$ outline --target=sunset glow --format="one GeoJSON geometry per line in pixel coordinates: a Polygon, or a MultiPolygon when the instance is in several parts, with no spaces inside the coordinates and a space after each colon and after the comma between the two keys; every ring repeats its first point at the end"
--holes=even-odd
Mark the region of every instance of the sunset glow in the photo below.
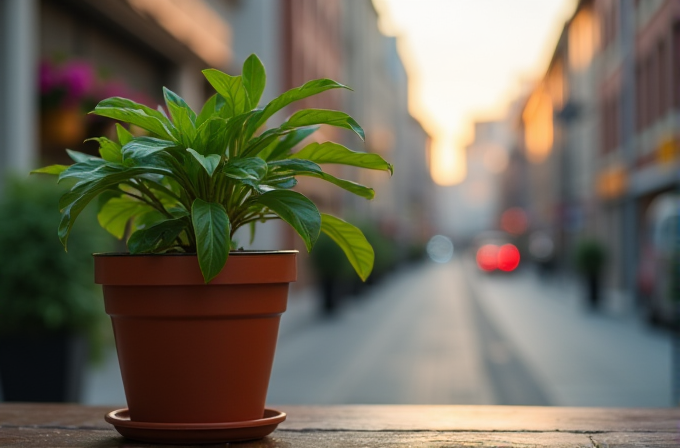
{"type": "Polygon", "coordinates": [[[433,138],[431,171],[434,181],[441,185],[452,185],[465,179],[465,162],[463,149],[472,139],[472,121],[502,118],[509,102],[516,98],[522,88],[522,84],[539,78],[545,70],[564,22],[574,10],[575,0],[424,0],[373,0],[380,15],[381,28],[385,34],[398,36],[399,51],[409,75],[409,109],[433,138]]]}

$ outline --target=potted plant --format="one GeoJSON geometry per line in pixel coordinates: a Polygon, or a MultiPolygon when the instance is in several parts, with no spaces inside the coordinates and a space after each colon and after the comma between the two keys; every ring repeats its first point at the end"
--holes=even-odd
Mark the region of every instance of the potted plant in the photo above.
{"type": "Polygon", "coordinates": [[[348,89],[343,85],[328,79],[313,80],[282,94],[261,109],[257,107],[265,86],[265,68],[253,54],[245,61],[241,76],[231,76],[212,68],[202,72],[216,91],[197,114],[176,94],[164,88],[166,108],[156,110],[117,96],[101,101],[91,113],[128,123],[148,131],[149,135],[135,137],[117,123],[117,141],[99,136],[101,158],[68,151],[75,163],[69,166],[53,165],[36,171],[60,176],[59,181],[75,179],[73,187],[59,201],[62,219],[57,232],[65,247],[72,225],[85,206],[97,197],[103,205],[98,215],[102,226],[121,239],[129,229],[127,244],[130,254],[100,254],[95,256],[95,281],[103,285],[106,312],[111,316],[129,409],[108,414],[107,418],[123,435],[148,441],[219,442],[260,438],[273,430],[286,415],[264,407],[280,317],[286,306],[288,283],[296,279],[295,251],[261,252],[235,251],[234,232],[245,225],[254,233],[256,223],[279,218],[291,225],[310,251],[322,231],[339,245],[362,280],[370,274],[375,254],[358,228],[336,217],[322,213],[306,196],[293,190],[298,176],[318,177],[366,199],[374,197],[373,189],[323,172],[321,164],[340,164],[392,172],[392,166],[378,155],[356,152],[334,142],[310,143],[295,154],[292,149],[324,124],[351,130],[363,139],[364,131],[354,119],[340,111],[307,109],[296,112],[276,128],[260,131],[271,116],[295,101],[333,89],[348,89]]]}
{"type": "Polygon", "coordinates": [[[350,293],[356,277],[351,266],[348,262],[342,251],[329,236],[321,234],[311,253],[311,259],[319,292],[320,306],[320,310],[324,315],[329,316],[335,314],[344,296],[350,293]]]}
{"type": "Polygon", "coordinates": [[[576,245],[574,261],[577,269],[582,276],[586,286],[588,302],[592,309],[597,309],[601,301],[601,282],[602,272],[606,262],[606,249],[599,240],[593,239],[583,239],[576,245]]]}
{"type": "MultiPolygon", "coordinates": [[[[54,228],[59,222],[53,211],[61,190],[39,179],[26,180],[11,179],[5,186],[0,203],[0,308],[0,395],[4,401],[39,402],[77,402],[80,396],[83,375],[90,353],[97,354],[102,345],[104,325],[101,302],[92,299],[95,290],[91,280],[93,270],[91,254],[94,248],[106,244],[98,230],[79,233],[72,243],[72,253],[68,255],[59,250],[59,243],[54,236],[54,228]]],[[[94,216],[88,214],[86,220],[95,220],[94,216]]]]}

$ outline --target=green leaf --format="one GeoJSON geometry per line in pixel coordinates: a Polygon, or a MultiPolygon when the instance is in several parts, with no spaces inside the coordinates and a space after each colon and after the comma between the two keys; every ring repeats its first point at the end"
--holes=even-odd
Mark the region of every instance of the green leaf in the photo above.
{"type": "Polygon", "coordinates": [[[359,196],[370,200],[374,198],[376,192],[371,188],[352,181],[337,178],[325,172],[318,173],[308,172],[300,172],[299,175],[319,178],[331,183],[359,196]]]}
{"type": "Polygon", "coordinates": [[[142,159],[160,151],[177,146],[177,142],[143,136],[135,138],[131,141],[122,147],[122,154],[123,160],[131,159],[135,159],[137,160],[142,159]]]}
{"type": "Polygon", "coordinates": [[[243,65],[242,78],[243,85],[248,95],[251,109],[258,105],[266,84],[266,76],[265,69],[261,61],[255,54],[251,54],[246,60],[243,65]]]}
{"type": "Polygon", "coordinates": [[[73,161],[77,163],[80,162],[85,162],[91,160],[102,160],[101,158],[69,149],[66,149],[66,151],[69,156],[73,161]]]}
{"type": "Polygon", "coordinates": [[[311,249],[318,238],[321,226],[321,218],[317,207],[306,197],[298,192],[287,190],[273,190],[253,198],[253,202],[264,205],[286,222],[299,234],[305,243],[308,251],[311,251],[311,249]]]}
{"type": "Polygon", "coordinates": [[[134,137],[128,130],[118,123],[116,123],[116,127],[117,137],[120,145],[122,146],[130,142],[134,137]]]}
{"type": "Polygon", "coordinates": [[[220,109],[220,113],[223,118],[228,118],[242,114],[249,109],[248,98],[242,80],[241,76],[232,76],[215,69],[207,69],[202,71],[207,80],[220,95],[224,98],[225,102],[224,106],[220,109]]]}
{"type": "Polygon", "coordinates": [[[282,135],[288,134],[293,131],[292,129],[274,128],[266,131],[257,137],[252,139],[245,148],[241,151],[241,155],[245,157],[259,156],[260,153],[265,150],[277,140],[282,135]]]}
{"type": "MultiPolygon", "coordinates": [[[[167,216],[156,209],[147,212],[136,216],[134,218],[131,225],[131,229],[133,233],[139,230],[146,229],[160,222],[168,219],[167,216]]],[[[102,196],[105,194],[103,192],[102,196]]]]}
{"type": "Polygon", "coordinates": [[[101,180],[106,177],[113,176],[122,180],[126,180],[135,176],[146,177],[150,175],[160,175],[175,178],[176,176],[172,169],[167,166],[159,156],[163,155],[170,156],[162,153],[157,153],[140,160],[138,165],[128,166],[116,163],[108,162],[98,158],[94,158],[81,162],[76,163],[70,166],[59,175],[59,182],[69,178],[75,178],[80,180],[72,188],[84,183],[101,180]]]}
{"type": "MultiPolygon", "coordinates": [[[[246,137],[244,131],[260,110],[252,110],[227,120],[227,146],[229,150],[229,157],[233,157],[237,156],[242,157],[249,157],[247,144],[245,150],[243,147],[245,142],[248,142],[250,137],[246,137]]],[[[263,136],[259,136],[252,141],[258,141],[263,136]]],[[[270,135],[266,131],[264,134],[270,135]]]]}
{"type": "Polygon", "coordinates": [[[288,105],[296,101],[321,93],[328,90],[340,88],[352,90],[346,86],[329,79],[318,79],[310,81],[299,87],[290,90],[279,96],[273,100],[262,110],[257,119],[249,128],[253,132],[268,120],[274,114],[288,105]]]}
{"type": "Polygon", "coordinates": [[[165,101],[175,126],[179,131],[179,138],[185,146],[190,146],[196,136],[196,115],[195,113],[182,98],[167,88],[163,87],[165,101]]]}
{"type": "Polygon", "coordinates": [[[275,160],[287,157],[290,153],[291,149],[301,142],[310,135],[320,128],[317,126],[311,126],[297,129],[289,133],[283,138],[259,152],[258,156],[266,160],[275,160]]]}
{"type": "Polygon", "coordinates": [[[175,140],[174,134],[176,130],[171,122],[160,112],[130,100],[118,97],[114,97],[103,100],[99,103],[91,113],[102,116],[133,124],[153,133],[166,140],[175,140]]]}
{"type": "MultiPolygon", "coordinates": [[[[178,159],[175,157],[178,153],[171,154],[165,151],[157,151],[140,158],[127,159],[125,164],[126,168],[144,170],[147,172],[139,175],[152,174],[171,177],[176,181],[181,181],[182,177],[175,173],[181,169],[178,165],[178,159]]],[[[148,178],[150,176],[143,176],[148,178]]]]}
{"type": "Polygon", "coordinates": [[[105,137],[100,137],[96,138],[91,138],[84,141],[96,141],[100,144],[99,152],[102,158],[107,161],[112,162],[121,163],[122,161],[121,148],[120,144],[109,139],[105,137]]]}
{"type": "Polygon", "coordinates": [[[196,127],[200,128],[201,125],[215,114],[216,108],[217,94],[214,94],[209,98],[203,106],[198,116],[195,121],[196,127]]]}
{"type": "Polygon", "coordinates": [[[178,112],[180,109],[185,111],[186,114],[190,119],[193,125],[196,120],[196,114],[191,108],[185,101],[185,100],[175,93],[165,87],[163,87],[164,98],[169,111],[173,119],[176,120],[176,116],[175,112],[178,112]]]}
{"type": "Polygon", "coordinates": [[[201,124],[197,132],[197,134],[191,146],[202,154],[216,154],[221,156],[225,154],[227,143],[228,135],[227,131],[228,129],[227,125],[228,121],[218,116],[207,119],[201,124]]]}
{"type": "Polygon", "coordinates": [[[393,173],[393,166],[385,161],[382,157],[376,154],[358,152],[352,151],[342,145],[332,142],[327,142],[320,144],[315,142],[308,145],[298,152],[290,156],[291,159],[305,159],[320,164],[338,164],[347,165],[376,170],[384,170],[393,173]]]}
{"type": "Polygon", "coordinates": [[[186,219],[181,218],[179,219],[168,219],[157,223],[149,227],[135,231],[130,237],[127,242],[128,248],[132,254],[147,253],[152,252],[157,253],[175,246],[177,237],[189,226],[186,219]]]}
{"type": "Polygon", "coordinates": [[[213,279],[223,268],[227,260],[230,244],[230,225],[228,216],[224,207],[220,204],[204,201],[200,199],[194,199],[191,211],[192,221],[195,232],[198,260],[200,268],[206,284],[213,279]]]}
{"type": "Polygon", "coordinates": [[[70,177],[74,177],[81,180],[71,188],[71,190],[60,197],[59,206],[62,216],[58,230],[58,235],[65,248],[69,234],[75,221],[80,213],[89,202],[107,189],[117,188],[121,182],[128,180],[137,176],[147,176],[151,174],[158,174],[175,178],[175,174],[171,171],[158,166],[146,165],[131,167],[126,167],[122,165],[109,163],[101,164],[93,169],[87,164],[96,164],[98,160],[91,160],[73,165],[60,174],[59,180],[70,177]]]}
{"type": "Polygon", "coordinates": [[[321,230],[329,236],[343,251],[359,276],[365,282],[373,268],[375,256],[373,248],[360,230],[356,227],[336,217],[321,213],[321,230]]]}
{"type": "Polygon", "coordinates": [[[251,158],[235,159],[230,159],[223,169],[224,174],[232,179],[243,180],[245,179],[258,181],[264,178],[267,173],[268,168],[266,162],[258,157],[249,157],[251,158]]]}
{"type": "Polygon", "coordinates": [[[216,100],[215,101],[215,112],[220,112],[221,110],[224,106],[226,102],[223,96],[216,92],[215,96],[216,100]]]}
{"type": "Polygon", "coordinates": [[[101,226],[118,239],[122,239],[126,230],[128,221],[135,216],[154,210],[152,207],[145,203],[128,196],[121,196],[111,198],[102,206],[97,216],[98,221],[101,226]]]}
{"type": "Polygon", "coordinates": [[[222,158],[219,155],[213,154],[206,156],[200,154],[191,148],[187,148],[187,152],[191,154],[205,170],[211,178],[222,158]]]}
{"type": "Polygon", "coordinates": [[[58,235],[61,242],[65,249],[67,249],[67,240],[74,223],[78,216],[89,202],[102,192],[117,185],[120,181],[116,176],[111,176],[100,180],[83,183],[78,184],[68,192],[63,195],[60,199],[61,220],[58,229],[58,235]]]}
{"type": "Polygon", "coordinates": [[[117,188],[113,189],[109,189],[105,191],[98,195],[97,202],[97,211],[99,212],[106,204],[109,200],[115,197],[118,198],[123,195],[123,191],[117,188]]]}
{"type": "Polygon", "coordinates": [[[270,187],[273,189],[291,189],[297,185],[297,180],[292,176],[285,176],[280,178],[268,179],[266,180],[264,185],[261,186],[265,188],[270,187]]]}
{"type": "Polygon", "coordinates": [[[30,174],[43,174],[58,175],[70,167],[66,165],[62,165],[56,164],[36,169],[31,171],[30,174]]]}
{"type": "Polygon", "coordinates": [[[256,223],[257,222],[253,221],[249,223],[250,231],[250,237],[249,244],[253,244],[255,239],[256,231],[256,223]]]}
{"type": "Polygon", "coordinates": [[[286,122],[281,125],[282,128],[296,128],[306,126],[324,124],[347,129],[354,131],[363,141],[365,138],[364,132],[361,127],[354,119],[344,112],[324,109],[303,109],[293,114],[286,122]]]}
{"type": "Polygon", "coordinates": [[[283,159],[285,160],[270,161],[268,164],[269,170],[278,174],[281,172],[289,173],[293,175],[297,175],[305,173],[316,173],[321,174],[322,172],[321,168],[315,163],[307,160],[295,159],[283,159]]]}
{"type": "Polygon", "coordinates": [[[58,183],[65,179],[74,178],[84,181],[90,181],[98,179],[113,172],[118,172],[123,169],[122,165],[113,163],[109,165],[105,160],[97,158],[92,158],[87,160],[75,163],[59,174],[58,183]]]}

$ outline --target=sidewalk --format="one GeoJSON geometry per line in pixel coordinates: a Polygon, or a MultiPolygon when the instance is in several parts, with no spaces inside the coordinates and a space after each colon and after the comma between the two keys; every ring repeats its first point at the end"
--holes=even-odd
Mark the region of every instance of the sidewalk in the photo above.
{"type": "Polygon", "coordinates": [[[484,275],[469,262],[465,267],[473,283],[484,311],[519,353],[548,394],[551,404],[561,406],[621,406],[654,407],[671,406],[671,339],[669,334],[646,326],[641,319],[610,295],[603,311],[595,312],[589,310],[584,302],[581,287],[575,279],[563,276],[550,277],[540,276],[533,269],[524,269],[508,275],[484,275]]]}

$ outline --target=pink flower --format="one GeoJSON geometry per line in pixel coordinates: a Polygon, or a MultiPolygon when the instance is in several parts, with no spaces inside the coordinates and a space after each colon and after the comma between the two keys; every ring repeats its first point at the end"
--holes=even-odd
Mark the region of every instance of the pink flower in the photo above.
{"type": "Polygon", "coordinates": [[[48,61],[41,61],[39,67],[39,89],[41,94],[47,94],[58,85],[60,81],[60,77],[57,69],[48,61]]]}
{"type": "Polygon", "coordinates": [[[105,83],[102,85],[97,93],[98,99],[103,99],[111,97],[127,97],[129,94],[129,90],[127,86],[122,82],[113,80],[105,83]]]}
{"type": "Polygon", "coordinates": [[[63,83],[68,93],[67,101],[72,102],[77,102],[92,91],[94,86],[96,77],[92,66],[84,62],[78,61],[72,61],[63,67],[62,74],[63,83]]]}

